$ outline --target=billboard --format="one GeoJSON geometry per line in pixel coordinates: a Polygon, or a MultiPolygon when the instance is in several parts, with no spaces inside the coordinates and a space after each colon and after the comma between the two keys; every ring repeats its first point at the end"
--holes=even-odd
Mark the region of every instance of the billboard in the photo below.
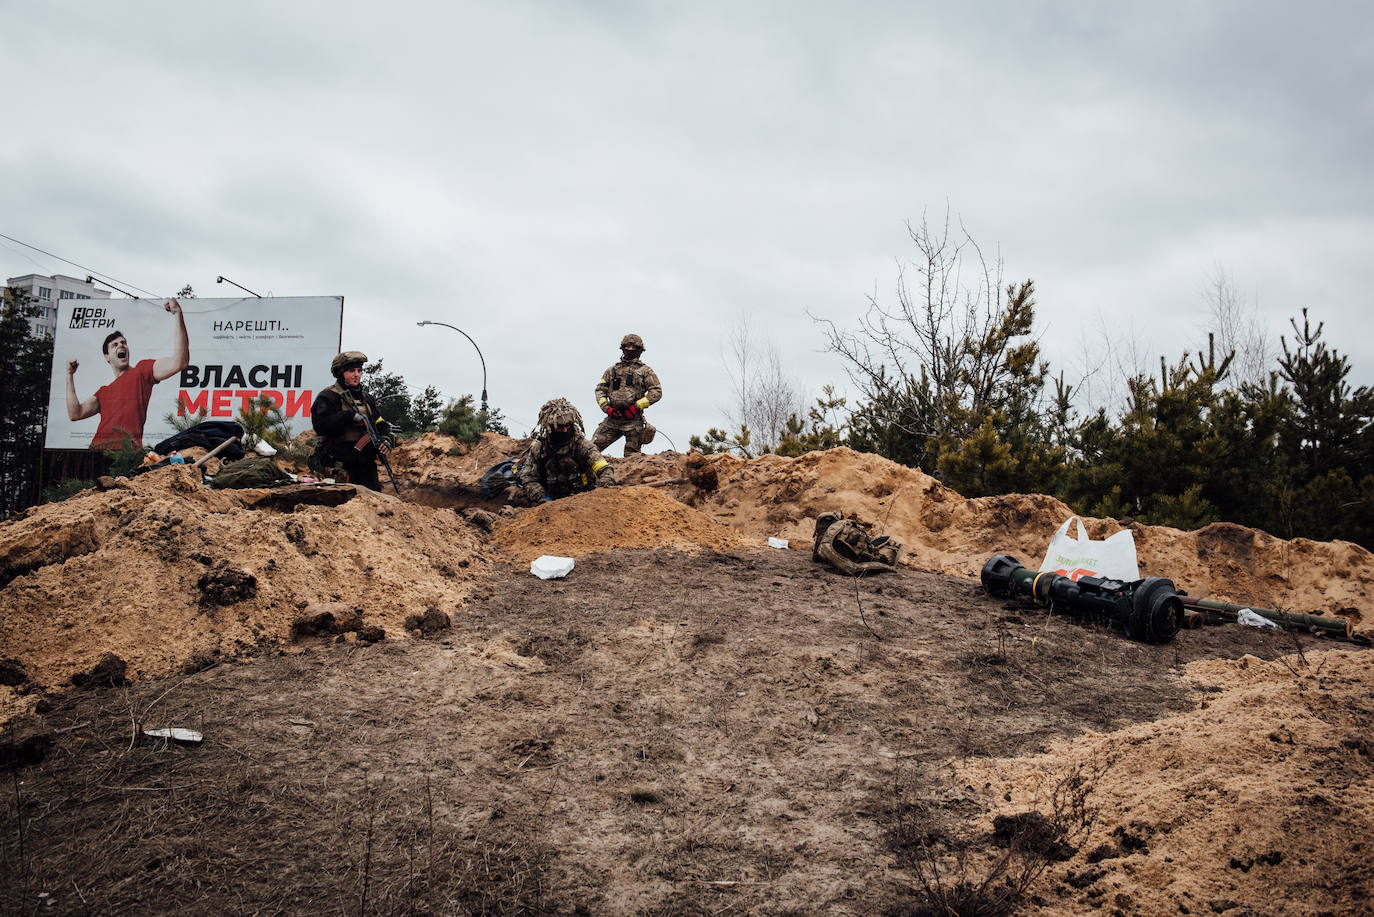
{"type": "Polygon", "coordinates": [[[268,396],[281,407],[294,436],[310,426],[310,406],[317,390],[333,383],[328,364],[339,347],[344,300],[341,296],[217,299],[59,300],[45,445],[49,449],[116,449],[131,441],[146,448],[176,433],[166,416],[206,411],[207,419],[234,419],[253,397],[268,396]]]}

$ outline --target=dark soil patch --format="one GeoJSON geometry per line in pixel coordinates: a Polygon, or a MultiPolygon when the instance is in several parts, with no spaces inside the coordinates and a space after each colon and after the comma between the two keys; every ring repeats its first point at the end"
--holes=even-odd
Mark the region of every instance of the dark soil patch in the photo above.
{"type": "MultiPolygon", "coordinates": [[[[902,570],[882,578],[849,580],[798,551],[707,555],[619,551],[582,558],[567,580],[537,581],[523,568],[504,567],[451,622],[428,638],[342,643],[323,635],[248,662],[222,664],[179,678],[65,696],[46,715],[56,735],[45,758],[22,767],[0,818],[0,903],[5,913],[522,913],[884,913],[913,901],[914,866],[893,847],[930,845],[978,810],[940,764],[954,756],[1032,754],[1052,739],[1154,718],[1189,703],[1178,668],[1193,659],[1249,653],[1269,659],[1293,651],[1293,637],[1233,626],[1190,631],[1164,647],[1134,643],[1115,631],[1005,607],[966,581],[902,570]],[[135,726],[185,726],[205,733],[199,748],[134,740],[135,726]]],[[[1138,825],[1117,838],[1123,848],[1145,837],[1138,825]]]]}

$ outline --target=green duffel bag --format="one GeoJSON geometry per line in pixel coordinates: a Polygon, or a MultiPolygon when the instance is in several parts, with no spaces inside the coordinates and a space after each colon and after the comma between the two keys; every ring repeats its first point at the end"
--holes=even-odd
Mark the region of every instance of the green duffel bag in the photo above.
{"type": "Polygon", "coordinates": [[[292,482],[291,477],[279,469],[269,457],[250,453],[243,458],[223,466],[211,480],[211,486],[217,489],[230,489],[270,487],[292,482]]]}

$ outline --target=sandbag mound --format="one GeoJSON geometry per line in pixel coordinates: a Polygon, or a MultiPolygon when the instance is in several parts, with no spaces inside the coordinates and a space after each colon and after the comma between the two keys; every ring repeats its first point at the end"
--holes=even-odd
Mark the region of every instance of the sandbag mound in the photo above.
{"type": "Polygon", "coordinates": [[[493,536],[493,547],[514,560],[525,563],[543,554],[573,557],[620,548],[674,548],[686,550],[729,551],[747,545],[738,533],[650,486],[601,488],[548,503],[497,523],[493,536]]]}
{"type": "MultiPolygon", "coordinates": [[[[307,605],[344,602],[359,609],[368,622],[400,637],[405,617],[433,607],[451,611],[466,598],[470,582],[487,568],[477,536],[453,514],[412,505],[363,489],[347,488],[349,499],[340,505],[287,504],[265,490],[215,491],[203,487],[197,470],[175,465],[39,507],[0,528],[0,655],[18,659],[31,686],[56,687],[94,666],[104,653],[113,653],[126,662],[130,679],[160,676],[288,637],[293,620],[307,605]]],[[[337,488],[317,491],[333,498],[337,488]]]]}
{"type": "Polygon", "coordinates": [[[1253,656],[1190,663],[1185,670],[1206,698],[1193,710],[1104,735],[1094,734],[1052,745],[1047,754],[1030,758],[968,761],[959,766],[960,781],[984,793],[988,820],[1044,805],[1052,779],[1082,765],[1099,825],[1070,861],[1054,865],[1043,903],[1025,913],[1087,913],[1107,901],[1130,913],[1367,914],[1371,870],[1360,840],[1374,834],[1374,772],[1368,714],[1368,687],[1374,680],[1374,653],[1333,650],[1265,662],[1253,656]]]}

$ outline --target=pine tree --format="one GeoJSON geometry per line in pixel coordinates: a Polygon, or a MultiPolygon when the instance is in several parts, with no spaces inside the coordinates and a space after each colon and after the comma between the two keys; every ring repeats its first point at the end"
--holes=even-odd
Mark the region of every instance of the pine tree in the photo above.
{"type": "Polygon", "coordinates": [[[1350,370],[1348,359],[1326,345],[1322,338],[1324,322],[1312,328],[1307,309],[1302,309],[1302,328],[1295,318],[1289,320],[1296,336],[1291,350],[1287,337],[1280,338],[1283,354],[1279,360],[1280,376],[1291,388],[1294,410],[1281,435],[1281,446],[1295,471],[1304,478],[1314,478],[1338,468],[1348,468],[1358,460],[1361,447],[1367,439],[1371,415],[1374,410],[1374,393],[1364,386],[1352,392],[1347,379],[1350,370]]]}
{"type": "Polygon", "coordinates": [[[0,387],[0,518],[7,518],[39,501],[39,490],[52,360],[52,340],[32,335],[28,319],[37,311],[23,291],[6,288],[0,314],[0,373],[4,374],[5,384],[0,387]]]}

